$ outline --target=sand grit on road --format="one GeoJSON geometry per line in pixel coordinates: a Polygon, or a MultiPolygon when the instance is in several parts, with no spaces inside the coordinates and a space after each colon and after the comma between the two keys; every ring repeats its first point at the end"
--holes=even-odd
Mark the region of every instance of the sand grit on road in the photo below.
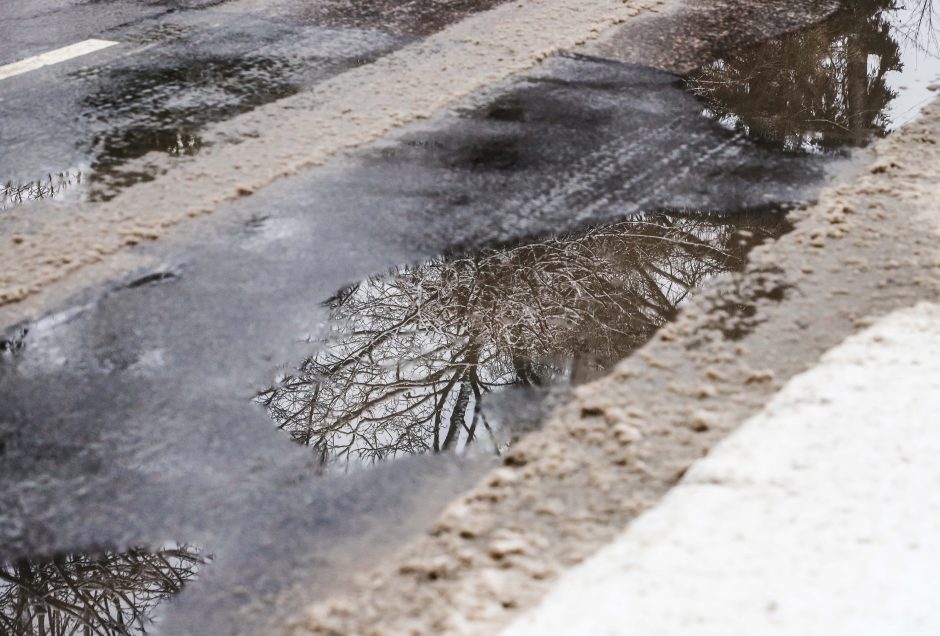
{"type": "MultiPolygon", "coordinates": [[[[599,36],[606,28],[666,4],[664,0],[531,0],[504,4],[471,17],[374,62],[325,81],[308,92],[267,105],[212,128],[204,137],[209,148],[184,164],[152,153],[141,159],[139,165],[162,176],[117,193],[115,197],[104,203],[60,206],[53,204],[22,206],[0,215],[0,324],[9,324],[49,309],[67,295],[116,272],[105,267],[93,281],[79,271],[113,258],[130,246],[164,237],[173,226],[215,210],[224,203],[254,192],[278,178],[323,163],[334,154],[372,141],[409,122],[426,118],[476,90],[531,67],[556,51],[569,49],[599,36]]],[[[118,262],[117,271],[128,269],[127,257],[118,262]]]]}
{"type": "Polygon", "coordinates": [[[933,101],[921,119],[863,153],[858,169],[824,192],[816,205],[792,214],[796,229],[775,243],[755,249],[744,273],[715,281],[648,345],[622,363],[606,378],[580,388],[572,402],[558,411],[541,431],[520,440],[505,458],[505,463],[447,509],[426,536],[334,598],[317,603],[295,622],[296,634],[492,634],[542,597],[558,574],[597,551],[680,480],[688,467],[742,422],[761,409],[788,379],[812,367],[824,352],[890,311],[940,299],[940,101],[933,101]]]}
{"type": "Polygon", "coordinates": [[[585,562],[562,575],[541,603],[502,632],[500,636],[543,636],[547,634],[602,634],[606,636],[722,636],[733,634],[776,636],[824,634],[935,636],[940,630],[940,474],[937,414],[940,409],[940,305],[925,302],[892,313],[828,351],[814,367],[792,378],[757,415],[751,418],[692,467],[683,480],[656,505],[585,562]]]}

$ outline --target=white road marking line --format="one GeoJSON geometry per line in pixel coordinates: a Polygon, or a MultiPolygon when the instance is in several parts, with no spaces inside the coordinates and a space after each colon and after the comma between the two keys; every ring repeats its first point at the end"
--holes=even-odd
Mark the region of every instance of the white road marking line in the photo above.
{"type": "Polygon", "coordinates": [[[84,41],[5,65],[0,67],[0,80],[31,71],[46,66],[58,63],[116,45],[118,42],[94,39],[89,39],[84,41]]]}

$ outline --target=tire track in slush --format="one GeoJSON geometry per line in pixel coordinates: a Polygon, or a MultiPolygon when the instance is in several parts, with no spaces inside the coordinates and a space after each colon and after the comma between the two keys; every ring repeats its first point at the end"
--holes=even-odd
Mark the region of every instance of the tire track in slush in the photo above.
{"type": "Polygon", "coordinates": [[[184,163],[150,154],[140,162],[158,166],[159,178],[129,188],[105,203],[66,206],[48,205],[16,209],[0,218],[0,322],[7,324],[41,312],[66,295],[107,278],[107,267],[94,275],[77,276],[77,272],[126,252],[128,247],[165,236],[176,224],[213,212],[223,204],[252,193],[279,178],[324,163],[333,155],[378,139],[387,132],[419,119],[426,119],[470,93],[533,66],[551,54],[574,47],[598,36],[604,29],[673,0],[535,0],[523,4],[509,3],[470,17],[438,33],[376,61],[326,81],[309,91],[260,108],[208,130],[209,149],[184,163]]]}

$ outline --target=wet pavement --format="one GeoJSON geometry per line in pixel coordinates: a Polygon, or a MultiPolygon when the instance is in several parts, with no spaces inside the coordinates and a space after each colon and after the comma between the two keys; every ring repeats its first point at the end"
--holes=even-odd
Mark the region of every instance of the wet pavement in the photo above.
{"type": "Polygon", "coordinates": [[[30,4],[0,17],[0,65],[90,38],[118,42],[113,48],[3,80],[0,108],[0,180],[6,186],[0,210],[25,200],[66,194],[92,200],[109,199],[117,189],[154,177],[160,170],[154,166],[124,165],[151,152],[187,157],[199,151],[204,127],[305,89],[346,70],[365,64],[471,13],[495,6],[496,0],[468,0],[443,7],[433,2],[371,4],[368,8],[350,2],[270,2],[195,0],[187,2],[109,2],[106,11],[94,4],[73,3],[68,6],[30,4]],[[60,174],[84,174],[84,180],[69,180],[67,188],[49,189],[43,183],[60,174]]]}
{"type": "MultiPolygon", "coordinates": [[[[355,8],[344,2],[215,2],[159,3],[133,7],[113,2],[106,21],[94,28],[80,17],[89,11],[85,5],[0,18],[0,32],[5,34],[0,61],[12,61],[43,49],[16,43],[34,36],[52,16],[66,24],[77,21],[52,39],[64,45],[86,36],[118,42],[112,48],[5,80],[0,102],[0,180],[4,184],[0,210],[38,198],[106,200],[128,186],[160,176],[167,166],[147,159],[148,152],[185,159],[201,151],[205,127],[311,87],[335,75],[370,62],[460,18],[496,4],[484,1],[449,4],[445,12],[421,2],[394,9],[386,7],[355,8]]],[[[824,137],[807,144],[843,148],[847,136],[855,146],[911,118],[930,96],[926,88],[937,76],[937,59],[923,50],[924,32],[931,27],[918,21],[916,8],[884,12],[884,2],[874,1],[837,12],[821,25],[726,54],[711,52],[718,58],[689,76],[694,90],[711,104],[713,115],[732,127],[764,125],[763,136],[787,136],[786,127],[824,137]],[[840,89],[826,81],[823,67],[830,58],[856,78],[840,89]],[[816,103],[758,104],[755,100],[782,92],[816,103]],[[876,57],[880,66],[872,87],[864,86],[868,56],[876,57]],[[841,122],[830,117],[839,111],[865,113],[858,122],[841,122]],[[784,122],[783,117],[797,117],[810,112],[817,121],[784,122]],[[722,75],[721,87],[710,86],[709,72],[722,75]],[[862,99],[846,110],[844,99],[862,99]],[[787,70],[797,71],[793,79],[782,79],[787,70]],[[782,127],[775,134],[768,126],[782,127]]],[[[726,33],[720,40],[726,47],[746,36],[726,33]]],[[[833,3],[820,2],[806,12],[824,12],[833,3]]],[[[784,24],[797,16],[773,16],[784,24]]]]}
{"type": "Polygon", "coordinates": [[[203,144],[200,134],[206,124],[225,120],[261,105],[288,96],[343,71],[367,63],[409,41],[408,37],[384,31],[351,28],[337,29],[297,21],[222,10],[222,7],[166,13],[94,33],[94,37],[120,43],[110,49],[4,80],[2,102],[0,170],[4,183],[27,188],[49,174],[82,172],[85,186],[78,194],[93,200],[110,198],[118,188],[155,177],[156,168],[124,165],[153,151],[184,158],[198,152],[203,144]]]}
{"type": "MultiPolygon", "coordinates": [[[[58,312],[6,331],[0,357],[0,410],[0,560],[0,616],[11,616],[36,586],[62,587],[54,561],[22,559],[89,551],[89,556],[58,557],[83,572],[115,568],[118,584],[140,588],[141,615],[159,615],[157,629],[166,633],[253,633],[344,581],[424,528],[451,496],[471,483],[513,439],[566,386],[595,377],[647,340],[704,281],[740,267],[749,247],[788,230],[781,211],[812,198],[850,148],[885,133],[899,123],[890,108],[903,92],[889,75],[902,69],[895,35],[878,21],[880,3],[833,31],[804,32],[725,56],[685,77],[611,60],[562,54],[467,105],[309,173],[287,178],[226,208],[213,226],[194,230],[190,245],[141,247],[163,266],[133,274],[104,291],[77,297],[58,312]],[[146,574],[128,581],[119,574],[134,546],[164,547],[173,541],[200,546],[198,554],[214,556],[185,594],[151,612],[157,601],[177,590],[157,587],[146,574]],[[786,89],[797,109],[772,108],[740,79],[778,86],[795,48],[804,50],[811,81],[793,83],[786,89]],[[841,66],[820,63],[849,32],[870,35],[841,66]],[[866,60],[862,96],[843,72],[859,59],[866,60]],[[755,59],[774,62],[754,72],[755,59]]],[[[240,43],[220,33],[217,40],[196,37],[192,50],[215,51],[231,45],[235,66],[200,65],[196,75],[167,73],[177,49],[121,60],[80,80],[88,114],[106,111],[93,172],[149,140],[178,155],[198,151],[198,126],[269,97],[250,81],[294,91],[358,58],[343,53],[335,65],[253,67],[240,43]],[[116,96],[113,86],[156,91],[155,102],[116,96]],[[164,86],[181,101],[161,111],[164,86]]],[[[350,45],[350,33],[331,25],[267,33],[284,49],[309,53],[310,42],[350,45]]],[[[414,34],[352,40],[395,47],[414,34]]],[[[272,26],[254,17],[240,23],[253,37],[272,26]]]]}

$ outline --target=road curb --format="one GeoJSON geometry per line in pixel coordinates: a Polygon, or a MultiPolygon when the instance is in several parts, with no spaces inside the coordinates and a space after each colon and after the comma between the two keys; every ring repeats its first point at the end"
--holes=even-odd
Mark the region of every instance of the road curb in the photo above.
{"type": "Polygon", "coordinates": [[[827,633],[928,635],[940,631],[940,467],[935,460],[940,448],[936,429],[940,410],[940,306],[924,303],[892,314],[828,352],[814,368],[791,379],[766,407],[696,464],[660,504],[636,520],[610,544],[581,565],[563,575],[541,605],[503,632],[504,636],[540,634],[618,635],[817,634],[827,633]]]}

